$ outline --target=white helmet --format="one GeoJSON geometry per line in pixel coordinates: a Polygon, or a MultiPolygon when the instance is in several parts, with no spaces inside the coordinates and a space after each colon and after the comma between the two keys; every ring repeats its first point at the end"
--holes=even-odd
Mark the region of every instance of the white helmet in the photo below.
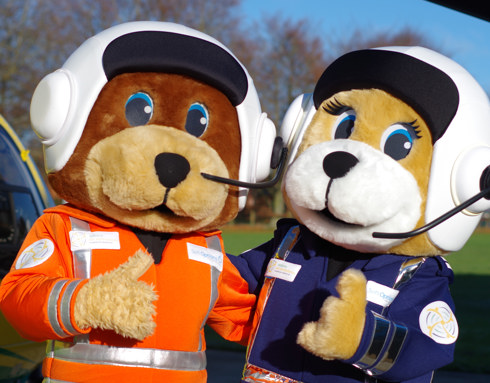
{"type": "MultiPolygon", "coordinates": [[[[261,110],[259,99],[253,81],[245,68],[233,54],[220,42],[205,34],[175,23],[145,21],[124,23],[107,29],[85,41],[68,59],[62,67],[41,80],[32,97],[30,114],[33,129],[40,138],[44,146],[46,172],[55,172],[63,168],[74,151],[81,136],[89,114],[103,86],[116,75],[126,72],[145,71],[178,73],[193,76],[222,91],[236,107],[241,135],[241,152],[239,174],[239,181],[255,182],[268,177],[276,131],[273,123],[261,110]]],[[[239,201],[240,209],[245,205],[247,190],[241,189],[239,201]]]]}
{"type": "MultiPolygon", "coordinates": [[[[473,77],[461,66],[452,60],[438,53],[422,47],[402,48],[393,47],[384,49],[400,52],[432,65],[447,75],[455,86],[456,92],[453,97],[459,96],[452,106],[439,102],[437,107],[447,109],[454,108],[454,115],[434,144],[425,215],[425,222],[430,222],[483,190],[484,173],[490,169],[490,107],[487,95],[473,77]]],[[[462,248],[478,224],[484,211],[490,209],[490,200],[483,198],[462,212],[447,220],[427,232],[430,240],[437,246],[446,251],[456,251],[462,248]]]]}

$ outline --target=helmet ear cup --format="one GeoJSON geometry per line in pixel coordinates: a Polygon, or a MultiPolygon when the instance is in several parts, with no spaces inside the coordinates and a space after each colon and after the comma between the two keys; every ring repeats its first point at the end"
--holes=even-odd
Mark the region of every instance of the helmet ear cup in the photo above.
{"type": "Polygon", "coordinates": [[[57,70],[43,78],[37,86],[32,96],[30,108],[30,115],[32,127],[34,131],[45,145],[51,145],[58,141],[61,135],[70,111],[72,82],[68,71],[62,70],[57,70]]]}
{"type": "MultiPolygon", "coordinates": [[[[452,190],[455,203],[459,204],[467,200],[485,189],[490,187],[490,147],[486,146],[478,146],[465,151],[457,159],[453,168],[452,175],[452,190]]],[[[490,209],[490,195],[487,195],[467,208],[465,211],[472,214],[479,214],[490,209]]]]}
{"type": "MultiPolygon", "coordinates": [[[[480,188],[482,191],[490,188],[490,165],[488,165],[483,172],[481,177],[480,180],[480,188]]],[[[484,198],[488,200],[490,200],[490,192],[486,194],[484,198]]]]}
{"type": "Polygon", "coordinates": [[[270,168],[275,169],[277,169],[280,163],[282,152],[284,145],[283,139],[279,136],[278,135],[275,139],[273,146],[270,164],[270,168]]]}
{"type": "Polygon", "coordinates": [[[262,113],[259,119],[258,133],[258,141],[256,144],[256,155],[255,180],[260,181],[268,177],[273,159],[275,141],[277,133],[274,123],[269,119],[265,113],[262,113]]]}
{"type": "Polygon", "coordinates": [[[289,150],[289,163],[291,163],[295,156],[305,130],[309,124],[316,110],[314,106],[312,94],[308,93],[309,94],[303,94],[297,97],[291,104],[285,114],[280,131],[280,136],[286,144],[289,150]]]}

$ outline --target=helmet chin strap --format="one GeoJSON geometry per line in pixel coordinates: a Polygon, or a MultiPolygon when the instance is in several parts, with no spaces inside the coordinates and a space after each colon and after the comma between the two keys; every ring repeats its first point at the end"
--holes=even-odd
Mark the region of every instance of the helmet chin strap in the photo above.
{"type": "Polygon", "coordinates": [[[479,200],[482,198],[490,199],[490,186],[488,186],[480,192],[469,199],[437,218],[431,222],[423,226],[412,231],[401,233],[395,233],[375,232],[371,233],[374,238],[399,239],[408,238],[421,234],[433,228],[479,200]]]}
{"type": "Polygon", "coordinates": [[[256,189],[267,188],[273,186],[278,182],[285,167],[288,148],[282,147],[279,163],[277,166],[277,170],[274,176],[271,180],[263,182],[253,183],[226,178],[208,174],[206,173],[201,173],[202,177],[215,182],[241,187],[252,189],[256,189]]]}

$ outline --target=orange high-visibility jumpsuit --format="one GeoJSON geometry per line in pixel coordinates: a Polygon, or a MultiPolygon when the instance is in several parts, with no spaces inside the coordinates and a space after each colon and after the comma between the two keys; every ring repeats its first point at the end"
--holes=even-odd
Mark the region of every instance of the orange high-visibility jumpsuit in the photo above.
{"type": "Polygon", "coordinates": [[[75,299],[80,288],[92,277],[117,268],[143,246],[131,229],[105,218],[85,212],[68,205],[61,205],[47,210],[36,222],[27,236],[14,264],[0,286],[0,308],[10,323],[26,338],[37,341],[50,340],[42,370],[47,382],[172,382],[193,383],[206,381],[204,327],[205,322],[226,339],[246,344],[249,334],[249,320],[256,296],[248,294],[248,287],[223,252],[221,273],[216,265],[220,257],[209,262],[205,259],[189,255],[188,244],[196,245],[206,254],[206,250],[213,242],[222,248],[220,232],[207,233],[175,234],[168,240],[160,263],[152,265],[139,280],[153,285],[157,294],[155,323],[156,328],[153,334],[141,341],[122,337],[111,330],[79,329],[73,318],[75,299]],[[73,246],[70,236],[75,231],[87,231],[91,244],[80,249],[73,246]]]}

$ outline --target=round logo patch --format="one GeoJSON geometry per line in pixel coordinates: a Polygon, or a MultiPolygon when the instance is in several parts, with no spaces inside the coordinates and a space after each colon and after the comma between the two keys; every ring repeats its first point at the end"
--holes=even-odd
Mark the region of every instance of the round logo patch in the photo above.
{"type": "Polygon", "coordinates": [[[459,331],[457,321],[453,312],[446,302],[440,301],[436,301],[427,305],[422,311],[419,317],[419,324],[422,332],[439,344],[451,344],[455,342],[458,337],[459,331]]]}
{"type": "Polygon", "coordinates": [[[33,267],[41,264],[47,260],[53,254],[54,250],[54,245],[52,241],[48,239],[42,239],[35,242],[26,248],[18,258],[14,268],[19,269],[23,269],[33,267]]]}

